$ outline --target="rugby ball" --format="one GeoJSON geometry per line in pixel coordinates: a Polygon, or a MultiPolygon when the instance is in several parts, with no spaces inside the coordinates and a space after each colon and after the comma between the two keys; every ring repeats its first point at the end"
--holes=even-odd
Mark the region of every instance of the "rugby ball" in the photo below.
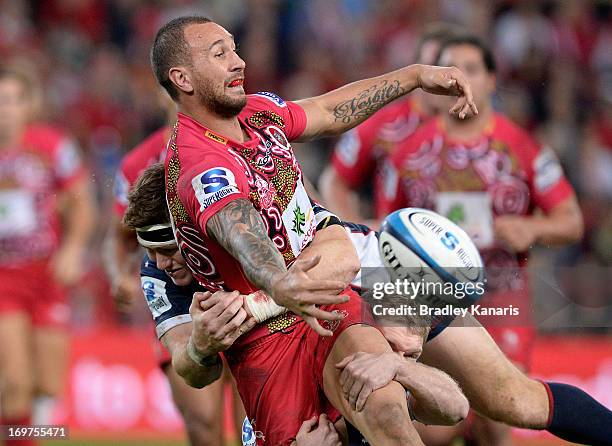
{"type": "Polygon", "coordinates": [[[422,291],[416,298],[433,306],[453,305],[465,308],[477,301],[484,292],[484,270],[481,257],[475,245],[466,233],[458,226],[446,218],[432,211],[419,208],[406,208],[394,212],[385,218],[380,231],[379,244],[381,258],[393,281],[406,281],[419,283],[422,291]]]}

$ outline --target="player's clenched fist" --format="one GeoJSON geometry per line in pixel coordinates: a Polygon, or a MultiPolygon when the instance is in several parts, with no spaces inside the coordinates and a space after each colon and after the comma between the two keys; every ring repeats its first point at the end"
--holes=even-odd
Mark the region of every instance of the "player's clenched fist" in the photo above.
{"type": "Polygon", "coordinates": [[[193,325],[191,340],[197,352],[204,357],[212,356],[229,348],[239,336],[253,328],[257,322],[249,316],[243,307],[244,302],[243,297],[237,291],[231,292],[218,291],[213,294],[209,292],[195,292],[190,307],[190,313],[193,325]]]}
{"type": "Polygon", "coordinates": [[[318,417],[318,423],[316,416],[308,420],[304,421],[299,431],[296,436],[296,440],[292,444],[292,446],[341,446],[342,443],[338,434],[334,426],[324,413],[318,417]]]}
{"type": "Polygon", "coordinates": [[[325,336],[332,336],[333,334],[330,330],[324,329],[316,319],[333,321],[342,319],[344,315],[321,310],[315,305],[328,305],[344,303],[348,301],[348,297],[338,294],[347,287],[344,282],[332,280],[313,280],[308,274],[309,270],[315,267],[320,260],[320,256],[314,256],[307,259],[298,258],[287,272],[277,279],[272,286],[272,296],[275,302],[300,316],[319,334],[325,336]]]}
{"type": "Polygon", "coordinates": [[[478,110],[474,101],[471,88],[463,73],[457,67],[442,67],[423,65],[418,65],[417,78],[418,86],[425,91],[434,94],[452,96],[458,96],[458,99],[449,112],[455,114],[462,119],[470,114],[478,114],[478,110]]]}

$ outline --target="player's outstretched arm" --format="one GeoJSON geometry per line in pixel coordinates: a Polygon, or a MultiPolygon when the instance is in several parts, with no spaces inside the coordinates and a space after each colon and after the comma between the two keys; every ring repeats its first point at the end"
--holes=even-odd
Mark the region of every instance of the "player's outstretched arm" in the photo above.
{"type": "Polygon", "coordinates": [[[469,114],[478,112],[473,99],[471,88],[462,72],[455,67],[437,67],[417,64],[408,66],[380,76],[354,82],[319,96],[297,101],[307,114],[307,125],[299,140],[304,141],[318,137],[338,134],[346,131],[357,125],[388,103],[418,88],[434,94],[458,96],[458,100],[449,111],[463,118],[469,114]]]}
{"type": "Polygon", "coordinates": [[[269,295],[278,304],[287,308],[303,318],[316,331],[321,335],[332,336],[331,332],[322,328],[316,319],[331,320],[340,320],[341,315],[321,310],[314,305],[341,304],[348,298],[337,294],[344,289],[344,282],[332,280],[313,280],[308,272],[319,263],[320,256],[307,259],[298,259],[287,271],[283,257],[268,236],[263,220],[250,201],[245,199],[238,199],[229,203],[207,221],[207,232],[213,238],[239,261],[248,280],[269,295]]]}

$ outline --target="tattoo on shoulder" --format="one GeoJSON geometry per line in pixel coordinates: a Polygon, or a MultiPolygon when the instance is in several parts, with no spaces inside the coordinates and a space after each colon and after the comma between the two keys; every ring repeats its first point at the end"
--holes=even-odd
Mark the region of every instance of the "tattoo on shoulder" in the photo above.
{"type": "Polygon", "coordinates": [[[381,83],[374,85],[358,94],[358,95],[347,101],[343,102],[335,106],[333,112],[336,121],[341,121],[346,124],[362,121],[392,100],[406,93],[406,89],[402,88],[399,80],[383,80],[381,83]]]}
{"type": "Polygon", "coordinates": [[[248,199],[238,199],[231,202],[208,220],[207,225],[207,232],[235,258],[239,261],[247,278],[255,285],[270,293],[272,281],[275,275],[286,271],[286,265],[280,252],[269,237],[261,216],[248,199]]]}

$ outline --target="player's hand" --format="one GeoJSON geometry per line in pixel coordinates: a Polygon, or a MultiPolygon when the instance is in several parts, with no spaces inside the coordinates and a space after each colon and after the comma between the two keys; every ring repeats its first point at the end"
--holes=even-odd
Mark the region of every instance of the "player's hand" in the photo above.
{"type": "Polygon", "coordinates": [[[132,271],[121,273],[118,278],[114,281],[112,289],[112,294],[117,310],[125,313],[131,311],[136,301],[142,297],[142,292],[140,280],[132,271]]]}
{"type": "Polygon", "coordinates": [[[346,284],[342,281],[322,280],[314,280],[309,277],[308,271],[317,265],[321,259],[318,255],[307,259],[298,258],[287,272],[274,282],[272,286],[272,297],[277,304],[285,307],[297,315],[301,316],[317,333],[323,336],[332,336],[333,334],[330,330],[324,329],[319,323],[317,319],[333,321],[341,320],[344,316],[342,314],[321,310],[315,305],[328,305],[344,303],[348,301],[348,296],[338,294],[346,288],[346,284]]]}
{"type": "Polygon", "coordinates": [[[303,422],[301,427],[296,436],[296,440],[292,444],[292,446],[341,446],[342,443],[338,434],[333,424],[328,418],[326,414],[319,415],[318,422],[316,416],[303,422]]]}
{"type": "Polygon", "coordinates": [[[213,294],[209,292],[195,292],[189,310],[192,319],[193,327],[191,338],[197,351],[204,356],[211,356],[226,350],[235,342],[238,337],[252,329],[256,324],[255,320],[247,315],[243,307],[243,298],[238,291],[230,292],[218,291],[213,294]]]}
{"type": "Polygon", "coordinates": [[[80,246],[73,244],[63,244],[52,259],[51,264],[52,272],[55,279],[61,284],[65,286],[73,286],[81,279],[84,273],[84,250],[80,246]]]}
{"type": "Polygon", "coordinates": [[[395,353],[372,354],[368,353],[358,352],[347,357],[335,365],[337,369],[341,369],[340,382],[344,396],[354,410],[361,411],[363,408],[369,395],[374,391],[385,386],[395,378],[400,366],[401,357],[395,353]]]}
{"type": "Polygon", "coordinates": [[[499,243],[506,248],[518,253],[527,251],[537,241],[537,235],[534,227],[529,218],[511,215],[503,215],[495,218],[494,225],[494,230],[495,236],[499,243]]]}
{"type": "Polygon", "coordinates": [[[420,68],[417,79],[419,87],[425,91],[434,94],[452,96],[458,96],[458,99],[449,112],[456,115],[462,119],[471,114],[476,115],[478,111],[474,101],[471,88],[463,73],[457,67],[441,67],[425,65],[419,65],[420,68]]]}

